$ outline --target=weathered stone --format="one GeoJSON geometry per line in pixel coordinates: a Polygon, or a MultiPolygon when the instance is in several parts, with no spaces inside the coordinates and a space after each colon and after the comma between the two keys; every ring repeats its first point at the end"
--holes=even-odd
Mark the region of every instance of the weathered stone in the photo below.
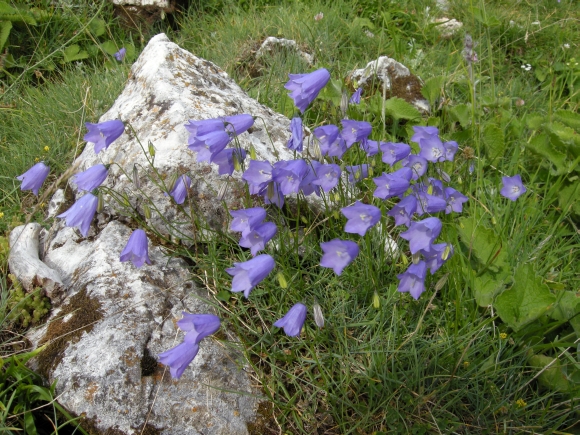
{"type": "Polygon", "coordinates": [[[444,17],[442,18],[438,18],[432,21],[437,24],[436,28],[440,33],[442,38],[448,39],[455,35],[463,26],[463,23],[455,19],[451,19],[444,17]]]}
{"type": "Polygon", "coordinates": [[[271,53],[281,49],[291,50],[296,52],[308,65],[313,65],[314,59],[312,55],[300,49],[296,41],[282,38],[269,37],[264,40],[262,44],[256,53],[256,58],[260,58],[266,53],[271,53]]]}
{"type": "Polygon", "coordinates": [[[355,87],[361,87],[367,90],[366,95],[374,86],[377,92],[384,93],[386,98],[395,97],[401,98],[412,104],[418,109],[425,113],[429,113],[429,102],[421,95],[421,82],[407,67],[391,58],[386,56],[382,56],[377,59],[368,63],[365,68],[355,70],[348,76],[347,80],[355,84],[355,87]]]}

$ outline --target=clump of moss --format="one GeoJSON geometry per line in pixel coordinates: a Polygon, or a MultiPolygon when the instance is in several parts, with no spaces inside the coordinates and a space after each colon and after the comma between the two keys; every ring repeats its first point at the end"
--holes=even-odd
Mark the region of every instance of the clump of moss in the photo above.
{"type": "Polygon", "coordinates": [[[37,287],[30,293],[26,292],[13,274],[8,275],[12,283],[8,304],[9,313],[7,319],[25,328],[39,323],[44,316],[48,314],[51,308],[50,300],[43,293],[42,289],[37,287]]]}
{"type": "Polygon", "coordinates": [[[1,270],[5,270],[5,266],[7,265],[9,252],[9,243],[8,238],[4,236],[0,236],[0,268],[1,270]]]}

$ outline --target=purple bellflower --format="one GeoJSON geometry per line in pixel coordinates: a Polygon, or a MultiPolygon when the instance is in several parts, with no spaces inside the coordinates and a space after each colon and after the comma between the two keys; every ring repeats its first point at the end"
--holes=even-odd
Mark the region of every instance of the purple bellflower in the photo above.
{"type": "Polygon", "coordinates": [[[422,143],[419,141],[426,139],[430,139],[436,137],[438,138],[438,128],[430,126],[413,126],[414,134],[411,138],[411,141],[415,142],[419,144],[422,143]]]}
{"type": "Polygon", "coordinates": [[[526,187],[522,183],[521,177],[518,173],[517,175],[511,177],[503,176],[502,179],[503,186],[500,192],[501,195],[515,202],[521,195],[527,191],[526,187]]]}
{"type": "Polygon", "coordinates": [[[240,163],[244,161],[246,157],[246,152],[244,149],[232,148],[226,148],[214,155],[210,158],[210,162],[214,163],[218,165],[218,173],[221,175],[231,175],[235,169],[240,167],[240,163]]]}
{"type": "Polygon", "coordinates": [[[307,314],[307,310],[306,306],[300,303],[296,303],[295,305],[291,307],[287,313],[280,319],[274,323],[274,326],[281,328],[283,327],[286,335],[294,337],[299,335],[303,326],[307,314]]]}
{"type": "Polygon", "coordinates": [[[384,200],[396,196],[404,194],[410,186],[410,180],[413,174],[411,168],[404,167],[390,174],[384,173],[382,176],[374,178],[373,181],[377,186],[377,187],[372,195],[384,200]]]}
{"type": "Polygon", "coordinates": [[[123,134],[125,128],[123,122],[119,120],[111,120],[96,124],[86,122],[85,125],[88,131],[83,138],[85,141],[94,143],[94,150],[97,155],[102,149],[107,149],[113,141],[114,141],[123,134]]]}
{"type": "Polygon", "coordinates": [[[101,185],[106,178],[108,174],[108,170],[106,166],[102,164],[98,164],[93,166],[86,170],[82,172],[77,174],[72,177],[74,182],[77,186],[79,190],[84,191],[91,191],[95,189],[101,185]]]}
{"type": "Polygon", "coordinates": [[[348,233],[355,233],[364,236],[369,228],[373,227],[381,219],[381,213],[380,209],[372,205],[369,205],[356,201],[354,205],[340,209],[341,211],[348,220],[345,226],[344,231],[348,233]]]}
{"type": "Polygon", "coordinates": [[[334,125],[328,125],[315,128],[313,131],[314,136],[316,136],[320,145],[321,154],[340,158],[347,150],[346,144],[340,133],[339,128],[334,125]]]}
{"type": "Polygon", "coordinates": [[[309,169],[308,164],[302,159],[296,159],[298,160],[280,161],[274,163],[273,167],[272,176],[274,181],[279,184],[280,190],[283,195],[288,195],[294,193],[298,193],[303,180],[307,174],[309,169]]]}
{"type": "Polygon", "coordinates": [[[120,256],[120,261],[122,262],[131,261],[135,267],[140,268],[144,263],[151,264],[148,254],[148,239],[145,232],[140,229],[134,230],[120,256]]]}
{"type": "Polygon", "coordinates": [[[21,175],[15,178],[22,181],[21,188],[22,191],[27,190],[31,190],[33,194],[37,196],[38,192],[48,175],[50,170],[50,168],[42,162],[37,163],[21,175]]]}
{"type": "Polygon", "coordinates": [[[424,256],[427,266],[430,270],[431,275],[433,275],[448,259],[453,253],[453,246],[446,243],[442,243],[440,244],[435,244],[431,245],[429,249],[420,251],[423,256],[424,256]]]}
{"type": "Polygon", "coordinates": [[[191,187],[191,179],[186,175],[181,175],[176,181],[169,194],[174,200],[178,204],[182,204],[185,200],[187,194],[187,190],[191,187]]]}
{"type": "Polygon", "coordinates": [[[435,213],[441,211],[446,210],[448,204],[443,198],[433,195],[427,193],[425,189],[421,189],[415,193],[418,200],[418,204],[416,212],[420,216],[426,213],[435,213]]]}
{"type": "Polygon", "coordinates": [[[453,161],[456,153],[458,149],[458,145],[457,142],[453,141],[448,141],[450,142],[446,142],[442,145],[444,146],[446,151],[445,156],[445,160],[449,161],[453,161]]]}
{"type": "Polygon", "coordinates": [[[180,378],[187,366],[193,361],[199,350],[199,343],[203,338],[216,332],[220,326],[220,320],[217,316],[210,314],[191,314],[183,312],[184,317],[177,322],[178,327],[187,332],[182,343],[167,351],[159,354],[159,362],[169,367],[171,376],[176,379],[180,378]]]}
{"type": "Polygon", "coordinates": [[[349,100],[349,103],[354,104],[360,104],[361,97],[362,91],[363,90],[360,86],[353,94],[349,100]]]}
{"type": "Polygon", "coordinates": [[[249,166],[241,177],[249,184],[250,194],[262,194],[272,180],[272,165],[267,161],[250,160],[249,166]]]}
{"type": "Polygon", "coordinates": [[[87,193],[79,199],[65,212],[57,216],[57,217],[66,219],[66,226],[71,227],[78,227],[81,233],[85,238],[87,235],[92,221],[98,205],[98,198],[94,195],[90,193],[87,193]]]}
{"type": "Polygon", "coordinates": [[[287,144],[287,146],[289,149],[301,152],[303,151],[303,132],[302,121],[300,117],[294,117],[291,121],[289,131],[291,132],[291,136],[287,144]]]}
{"type": "Polygon", "coordinates": [[[321,248],[324,254],[321,259],[320,266],[328,268],[332,268],[337,275],[341,275],[344,268],[348,265],[358,256],[359,248],[355,242],[351,241],[345,241],[338,239],[330,240],[332,241],[320,243],[321,248]]]}
{"type": "Polygon", "coordinates": [[[462,207],[463,203],[467,202],[468,198],[464,195],[458,191],[451,187],[447,187],[445,190],[445,195],[447,206],[445,210],[446,214],[453,212],[462,213],[462,207]]]}
{"type": "Polygon", "coordinates": [[[369,164],[360,164],[362,165],[345,166],[345,169],[348,173],[348,180],[352,185],[368,177],[368,172],[369,164]]]}
{"type": "Polygon", "coordinates": [[[300,185],[300,189],[305,196],[311,195],[312,193],[316,193],[316,195],[320,196],[320,186],[314,183],[315,180],[317,180],[317,171],[322,165],[321,163],[315,160],[311,160],[311,161],[307,163],[307,172],[300,185]]]}
{"type": "Polygon", "coordinates": [[[418,155],[409,155],[402,164],[407,167],[411,168],[413,171],[413,175],[412,179],[417,180],[425,174],[427,170],[428,163],[426,159],[418,155]]]}
{"type": "Polygon", "coordinates": [[[410,242],[409,243],[411,253],[414,254],[422,250],[429,250],[434,241],[440,234],[442,227],[441,221],[435,217],[429,217],[421,221],[411,222],[410,226],[408,230],[400,234],[400,237],[410,242]]]}
{"type": "Polygon", "coordinates": [[[438,136],[431,136],[433,137],[424,138],[420,139],[419,144],[421,149],[419,155],[424,158],[428,161],[433,162],[440,162],[446,160],[447,150],[438,136]]]}
{"type": "Polygon", "coordinates": [[[383,154],[382,157],[382,161],[392,166],[399,161],[409,156],[411,151],[411,147],[407,144],[403,143],[398,143],[389,142],[380,144],[380,149],[383,154]]]}
{"type": "Polygon", "coordinates": [[[403,225],[410,226],[411,224],[411,219],[412,215],[416,212],[417,208],[417,198],[413,195],[407,195],[398,203],[394,206],[392,208],[387,214],[395,219],[395,226],[403,225]]]}
{"type": "Polygon", "coordinates": [[[261,254],[247,261],[243,262],[234,263],[234,267],[226,269],[226,272],[230,275],[234,277],[232,281],[232,292],[244,292],[244,296],[248,299],[251,290],[263,280],[273,269],[275,265],[274,259],[269,255],[265,254],[261,254]]]}
{"type": "Polygon", "coordinates": [[[425,290],[424,280],[426,276],[427,264],[423,261],[418,262],[420,263],[410,265],[406,272],[397,276],[400,281],[397,291],[402,292],[409,292],[416,301],[425,290]]]}
{"type": "Polygon", "coordinates": [[[119,50],[119,51],[114,54],[114,58],[115,57],[117,61],[122,61],[125,57],[126,53],[126,49],[124,47],[119,50]]]}
{"type": "Polygon", "coordinates": [[[230,225],[230,230],[241,232],[243,236],[248,234],[266,218],[266,212],[264,208],[260,207],[237,210],[231,210],[230,215],[234,218],[230,225]]]}
{"type": "Polygon", "coordinates": [[[279,183],[273,181],[268,184],[266,189],[262,193],[264,200],[266,204],[274,204],[280,208],[282,208],[284,204],[285,200],[284,199],[284,195],[281,191],[279,183]]]}
{"type": "Polygon", "coordinates": [[[324,164],[319,167],[316,171],[318,178],[312,183],[319,185],[323,191],[328,192],[332,189],[338,184],[341,173],[341,170],[339,166],[335,164],[324,164]]]}
{"type": "Polygon", "coordinates": [[[361,142],[366,140],[370,134],[372,130],[371,124],[365,121],[358,121],[352,120],[344,119],[341,121],[343,128],[341,134],[342,138],[345,140],[347,148],[349,148],[356,142],[361,142]]]}
{"type": "Polygon", "coordinates": [[[266,222],[256,226],[256,227],[252,230],[241,237],[239,244],[241,246],[250,249],[252,256],[255,256],[259,251],[264,249],[266,244],[277,232],[277,228],[275,224],[271,222],[266,222]]]}
{"type": "Polygon", "coordinates": [[[366,153],[368,157],[371,157],[379,153],[379,142],[368,139],[367,140],[361,141],[360,144],[360,148],[366,153]]]}
{"type": "Polygon", "coordinates": [[[323,68],[308,74],[289,74],[289,80],[284,87],[291,92],[288,94],[293,100],[296,107],[303,113],[317,96],[323,87],[327,84],[330,79],[330,73],[325,69],[323,68]]]}

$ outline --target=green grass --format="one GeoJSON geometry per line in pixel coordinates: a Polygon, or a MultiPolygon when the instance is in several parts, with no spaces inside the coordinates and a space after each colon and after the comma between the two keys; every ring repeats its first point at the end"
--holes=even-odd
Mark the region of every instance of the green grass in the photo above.
{"type": "MultiPolygon", "coordinates": [[[[193,278],[210,290],[225,327],[233,328],[275,409],[274,414],[284,433],[375,434],[385,433],[580,433],[579,306],[576,293],[580,287],[580,218],[574,196],[562,194],[578,185],[576,168],[564,164],[549,145],[565,153],[564,163],[577,158],[576,144],[580,70],[574,64],[580,42],[578,29],[579,6],[570,1],[505,2],[451,2],[448,15],[464,22],[464,31],[449,39],[441,38],[429,18],[442,15],[431,1],[388,2],[365,0],[335,2],[267,2],[249,3],[211,2],[180,17],[178,30],[165,29],[179,45],[225,69],[255,99],[290,117],[296,112],[283,87],[288,74],[312,70],[296,53],[278,52],[256,62],[251,54],[266,36],[290,38],[316,57],[316,68],[328,67],[338,90],[324,90],[303,118],[309,127],[340,122],[340,87],[353,91],[353,84],[341,82],[348,72],[384,54],[403,62],[425,81],[440,79],[428,118],[396,121],[390,113],[382,120],[382,99],[364,94],[362,105],[349,107],[349,117],[373,123],[373,140],[409,142],[413,125],[437,125],[444,140],[456,140],[461,148],[454,161],[443,165],[454,187],[469,197],[462,214],[441,215],[444,229],[437,241],[452,243],[455,253],[440,271],[427,278],[427,290],[418,301],[397,291],[398,278],[413,260],[392,221],[384,220],[381,232],[372,229],[363,237],[345,234],[341,208],[359,199],[388,210],[394,203],[373,201],[374,182],[369,178],[354,188],[341,182],[335,202],[327,201],[321,212],[308,210],[301,199],[290,202],[282,211],[270,206],[268,219],[277,223],[279,233],[265,250],[276,258],[276,270],[246,299],[230,292],[231,278],[224,269],[251,257],[237,245],[237,235],[219,234],[203,242],[207,255],[175,250],[194,259],[193,278]],[[361,255],[339,276],[320,266],[320,242],[335,238],[358,241],[361,255]],[[299,338],[288,337],[271,325],[299,300],[309,306],[310,314],[299,338]],[[514,203],[498,195],[502,175],[521,174],[528,191],[514,203]],[[474,63],[475,97],[462,53],[464,32],[472,35],[480,62],[474,63]],[[387,230],[403,249],[403,254],[391,260],[382,248],[387,230]],[[327,322],[321,330],[314,325],[310,308],[319,302],[327,322]],[[532,313],[528,307],[543,297],[554,301],[544,313],[532,313]],[[482,285],[484,278],[497,283],[497,294],[490,294],[482,285]],[[532,271],[528,281],[520,280],[527,268],[532,271]],[[520,65],[530,63],[532,71],[523,71],[520,65]],[[313,20],[318,12],[325,13],[322,21],[313,20]],[[515,306],[509,294],[521,296],[515,306]],[[538,137],[547,140],[533,149],[538,137]]],[[[0,229],[5,230],[28,217],[37,203],[31,193],[22,194],[14,178],[39,158],[51,163],[53,182],[83,147],[84,121],[94,121],[108,109],[122,88],[128,69],[82,65],[68,68],[45,84],[24,83],[6,99],[0,113],[1,212],[0,229]]],[[[343,159],[350,165],[368,161],[355,145],[343,159]]],[[[388,170],[378,157],[370,159],[375,177],[388,170]]]]}

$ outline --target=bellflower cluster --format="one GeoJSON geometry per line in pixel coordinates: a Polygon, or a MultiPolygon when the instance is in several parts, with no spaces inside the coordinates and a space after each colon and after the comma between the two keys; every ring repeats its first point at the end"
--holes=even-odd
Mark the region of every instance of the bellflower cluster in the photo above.
{"type": "Polygon", "coordinates": [[[16,178],[21,181],[22,181],[21,188],[22,191],[27,190],[31,190],[36,197],[40,188],[49,174],[50,168],[43,162],[39,162],[33,166],[28,170],[24,173],[16,178]]]}
{"type": "Polygon", "coordinates": [[[85,125],[88,131],[83,138],[85,141],[94,143],[94,150],[97,155],[101,150],[106,149],[119,137],[124,133],[124,125],[122,121],[118,120],[111,120],[95,124],[86,122],[85,125]]]}
{"type": "Polygon", "coordinates": [[[271,222],[263,222],[266,216],[266,211],[260,207],[253,208],[234,211],[229,211],[233,219],[230,228],[233,231],[242,231],[242,236],[239,242],[240,246],[250,249],[252,256],[255,256],[259,251],[264,249],[266,244],[277,232],[277,228],[275,224],[271,222]]]}
{"type": "Polygon", "coordinates": [[[193,360],[196,356],[199,350],[199,344],[202,339],[214,333],[220,328],[221,324],[220,320],[217,316],[210,314],[191,314],[183,311],[183,318],[177,321],[177,326],[186,333],[183,342],[175,347],[159,354],[159,362],[170,367],[171,376],[176,379],[180,378],[187,367],[193,360]]]}

